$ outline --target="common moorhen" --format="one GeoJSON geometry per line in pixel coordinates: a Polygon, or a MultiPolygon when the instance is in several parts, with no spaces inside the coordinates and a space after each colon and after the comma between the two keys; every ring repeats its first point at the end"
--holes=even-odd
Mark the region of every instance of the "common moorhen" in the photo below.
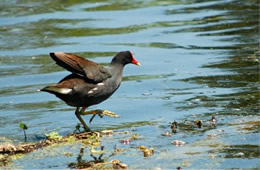
{"type": "MultiPolygon", "coordinates": [[[[123,69],[125,65],[131,63],[137,65],[141,65],[134,57],[132,51],[122,51],[117,54],[112,60],[108,68],[103,67],[103,66],[96,63],[73,54],[61,52],[49,53],[55,63],[73,73],[64,78],[56,84],[49,85],[40,90],[51,93],[55,95],[59,98],[67,103],[68,105],[76,107],[75,114],[84,127],[85,131],[90,131],[90,129],[81,117],[81,115],[91,114],[92,113],[85,112],[86,108],[92,105],[98,104],[102,102],[108,98],[117,90],[120,85],[122,79],[122,75],[123,69]]],[[[94,115],[90,120],[90,123],[95,116],[95,112],[94,115]]],[[[100,112],[97,113],[100,115],[100,112]]]]}

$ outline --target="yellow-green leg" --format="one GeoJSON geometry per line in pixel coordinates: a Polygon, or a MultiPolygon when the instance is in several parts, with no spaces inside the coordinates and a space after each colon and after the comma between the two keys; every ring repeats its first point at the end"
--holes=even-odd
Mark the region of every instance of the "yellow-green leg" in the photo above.
{"type": "Polygon", "coordinates": [[[86,107],[82,107],[79,111],[80,107],[77,107],[75,113],[75,114],[83,126],[86,132],[90,132],[91,131],[90,129],[82,118],[81,115],[88,115],[92,114],[93,115],[90,119],[89,123],[91,123],[96,115],[97,115],[101,118],[105,115],[111,117],[117,118],[121,116],[119,115],[118,115],[110,111],[106,110],[94,110],[86,112],[85,113],[86,107]]]}
{"type": "Polygon", "coordinates": [[[81,111],[79,111],[79,107],[77,107],[75,113],[75,114],[83,126],[86,132],[90,132],[91,131],[89,127],[88,127],[83,119],[82,119],[81,115],[82,109],[83,111],[83,113],[86,108],[84,106],[81,110],[81,111]]]}

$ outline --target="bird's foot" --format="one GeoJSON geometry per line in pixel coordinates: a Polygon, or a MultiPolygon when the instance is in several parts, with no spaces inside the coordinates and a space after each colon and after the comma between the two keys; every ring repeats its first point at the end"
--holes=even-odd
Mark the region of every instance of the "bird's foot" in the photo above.
{"type": "Polygon", "coordinates": [[[95,110],[86,112],[80,112],[81,115],[88,115],[93,114],[93,115],[90,119],[89,123],[91,123],[96,115],[97,115],[101,118],[103,118],[104,114],[106,116],[117,118],[121,116],[119,115],[118,115],[113,112],[107,110],[103,110],[97,109],[99,110],[95,110]]]}

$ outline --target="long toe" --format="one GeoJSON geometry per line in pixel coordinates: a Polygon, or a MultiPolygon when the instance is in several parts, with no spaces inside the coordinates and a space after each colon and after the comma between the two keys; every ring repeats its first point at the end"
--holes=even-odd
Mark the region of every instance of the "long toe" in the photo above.
{"type": "Polygon", "coordinates": [[[118,118],[121,116],[119,115],[118,115],[113,112],[107,110],[103,110],[102,114],[110,117],[118,118]]]}
{"type": "Polygon", "coordinates": [[[90,118],[89,122],[91,125],[91,123],[95,117],[96,115],[97,114],[92,114],[94,115],[90,118]]]}

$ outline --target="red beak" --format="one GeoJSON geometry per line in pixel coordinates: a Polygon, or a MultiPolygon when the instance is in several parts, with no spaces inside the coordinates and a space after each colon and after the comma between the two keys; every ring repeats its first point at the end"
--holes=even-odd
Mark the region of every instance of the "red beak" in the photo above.
{"type": "Polygon", "coordinates": [[[141,65],[134,57],[133,53],[130,51],[129,51],[132,57],[132,63],[139,66],[141,65]]]}
{"type": "Polygon", "coordinates": [[[139,66],[141,65],[133,56],[132,63],[139,66]]]}

